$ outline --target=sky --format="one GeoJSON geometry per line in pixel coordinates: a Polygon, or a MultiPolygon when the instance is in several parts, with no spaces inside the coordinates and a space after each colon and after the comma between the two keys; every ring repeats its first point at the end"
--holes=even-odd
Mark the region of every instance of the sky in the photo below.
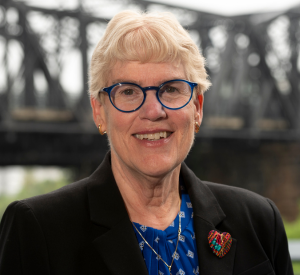
{"type": "MultiPolygon", "coordinates": [[[[249,1],[237,0],[169,0],[148,0],[152,2],[164,3],[182,7],[186,7],[192,9],[229,16],[233,15],[278,11],[283,11],[290,8],[300,5],[300,0],[251,0],[249,1]]],[[[105,9],[107,6],[111,6],[112,2],[117,8],[118,4],[117,2],[114,3],[109,0],[41,0],[15,0],[18,1],[25,1],[26,3],[30,3],[35,6],[39,6],[51,8],[54,8],[58,6],[70,9],[74,9],[78,6],[80,2],[88,3],[88,5],[93,6],[102,6],[101,9],[105,9]]]]}
{"type": "Polygon", "coordinates": [[[281,11],[292,8],[300,4],[300,0],[253,0],[249,1],[237,0],[200,0],[157,0],[154,2],[171,4],[176,6],[185,7],[197,10],[211,13],[215,13],[228,16],[235,15],[253,13],[267,12],[274,11],[281,11]]]}

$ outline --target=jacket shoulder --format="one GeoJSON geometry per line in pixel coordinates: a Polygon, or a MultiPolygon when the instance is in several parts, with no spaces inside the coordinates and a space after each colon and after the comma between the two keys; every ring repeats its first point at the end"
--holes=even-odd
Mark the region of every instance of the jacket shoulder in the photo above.
{"type": "Polygon", "coordinates": [[[274,203],[269,199],[263,196],[249,190],[237,187],[205,181],[201,182],[208,187],[215,197],[225,213],[227,217],[229,213],[234,213],[238,216],[244,217],[248,216],[248,218],[261,216],[261,218],[269,220],[274,218],[274,213],[277,209],[274,203]]]}
{"type": "Polygon", "coordinates": [[[18,202],[12,203],[11,207],[16,210],[19,209],[20,210],[26,208],[31,210],[38,220],[50,221],[55,219],[57,223],[61,219],[69,218],[67,219],[77,219],[81,215],[88,215],[87,210],[87,185],[88,179],[84,179],[77,182],[71,183],[61,188],[45,194],[25,199],[18,202]]]}
{"type": "Polygon", "coordinates": [[[248,203],[256,205],[258,203],[263,203],[263,204],[268,200],[267,198],[252,191],[239,187],[232,186],[223,184],[206,181],[200,181],[209,188],[216,198],[222,202],[224,199],[226,202],[226,197],[230,196],[231,197],[235,199],[235,200],[230,202],[238,201],[239,202],[248,203]]]}

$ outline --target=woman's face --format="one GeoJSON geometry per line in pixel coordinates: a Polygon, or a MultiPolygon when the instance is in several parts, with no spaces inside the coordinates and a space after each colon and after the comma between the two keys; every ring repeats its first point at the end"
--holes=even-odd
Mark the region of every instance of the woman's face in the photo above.
{"type": "MultiPolygon", "coordinates": [[[[161,176],[165,175],[180,165],[187,155],[192,145],[194,137],[195,122],[201,124],[202,118],[202,99],[199,103],[198,96],[190,101],[188,105],[178,110],[170,110],[163,107],[156,98],[156,90],[149,90],[145,101],[141,108],[134,112],[130,113],[123,113],[119,111],[110,103],[108,95],[106,94],[102,103],[92,99],[93,114],[96,125],[102,124],[102,131],[106,130],[110,142],[112,157],[122,167],[141,174],[149,176],[161,176]],[[150,136],[161,132],[168,137],[154,140],[154,136],[150,136]],[[147,134],[148,138],[141,139],[147,134]]],[[[132,62],[118,63],[114,66],[110,75],[110,79],[108,86],[120,82],[130,82],[135,83],[143,87],[150,86],[157,86],[166,81],[176,79],[186,79],[183,66],[175,66],[169,63],[149,63],[143,64],[133,61],[132,62]]]]}

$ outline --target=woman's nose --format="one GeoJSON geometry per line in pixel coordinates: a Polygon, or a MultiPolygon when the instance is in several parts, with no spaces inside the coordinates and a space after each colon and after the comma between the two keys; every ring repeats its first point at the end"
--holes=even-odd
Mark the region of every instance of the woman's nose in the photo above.
{"type": "Polygon", "coordinates": [[[141,106],[139,116],[143,119],[148,119],[154,121],[166,117],[166,113],[163,107],[156,97],[156,91],[154,90],[148,90],[146,93],[146,98],[144,104],[141,106]]]}

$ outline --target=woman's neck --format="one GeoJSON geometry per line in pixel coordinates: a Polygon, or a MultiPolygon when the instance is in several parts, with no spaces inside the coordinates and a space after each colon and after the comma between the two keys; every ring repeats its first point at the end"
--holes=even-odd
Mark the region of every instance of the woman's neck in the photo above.
{"type": "Polygon", "coordinates": [[[179,180],[180,165],[166,175],[158,177],[154,177],[143,175],[119,163],[112,158],[112,169],[115,179],[124,201],[131,221],[154,228],[162,230],[166,229],[176,217],[180,209],[179,180]]]}

